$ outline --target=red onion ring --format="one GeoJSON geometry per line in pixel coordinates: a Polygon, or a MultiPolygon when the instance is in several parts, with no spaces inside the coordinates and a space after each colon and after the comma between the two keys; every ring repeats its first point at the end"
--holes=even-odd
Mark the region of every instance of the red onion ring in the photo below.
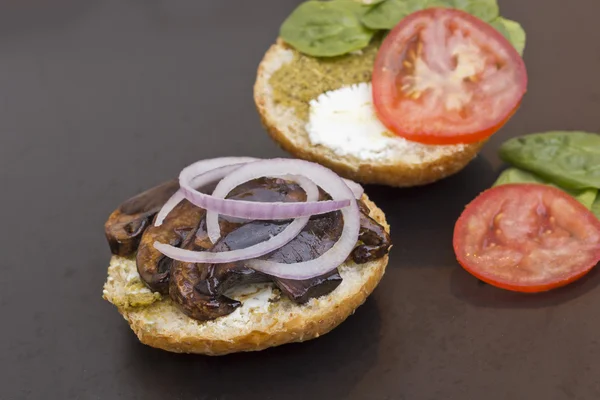
{"type": "MultiPolygon", "coordinates": [[[[192,251],[179,248],[158,242],[154,242],[154,247],[164,255],[173,259],[186,262],[201,263],[226,263],[255,258],[259,257],[272,252],[287,244],[299,234],[309,221],[310,217],[301,217],[296,219],[291,223],[280,233],[265,241],[243,249],[222,252],[192,251]]],[[[306,178],[299,176],[293,177],[307,194],[307,201],[317,201],[319,196],[319,191],[317,186],[313,182],[306,178]]],[[[218,214],[215,214],[217,226],[218,226],[218,214]]],[[[208,214],[207,216],[207,225],[208,223],[208,214]]]]}
{"type": "Polygon", "coordinates": [[[154,225],[156,227],[161,226],[167,216],[185,197],[182,190],[178,189],[167,201],[158,213],[155,220],[154,225]]]}
{"type": "MultiPolygon", "coordinates": [[[[223,157],[198,161],[187,168],[193,168],[197,171],[197,175],[192,179],[191,184],[193,187],[198,188],[221,179],[238,166],[242,165],[249,162],[257,161],[259,159],[248,157],[223,157]],[[225,168],[227,167],[234,167],[232,168],[225,168]]],[[[183,192],[180,188],[163,206],[157,215],[154,226],[160,226],[166,217],[185,197],[183,192]]]]}
{"type": "Polygon", "coordinates": [[[342,178],[342,179],[351,190],[353,192],[355,199],[359,200],[362,196],[364,193],[364,188],[359,184],[358,183],[348,179],[342,178]]]}
{"type": "MultiPolygon", "coordinates": [[[[344,221],[344,226],[339,240],[327,251],[319,257],[308,261],[291,264],[287,264],[255,259],[247,261],[247,266],[261,272],[274,276],[287,279],[302,280],[322,275],[333,270],[345,262],[357,243],[360,226],[360,218],[359,209],[353,193],[345,182],[332,171],[320,165],[301,160],[279,159],[274,159],[254,162],[241,166],[221,180],[214,191],[218,191],[220,187],[235,187],[248,181],[266,176],[272,176],[274,171],[285,171],[285,174],[305,176],[325,191],[336,201],[348,200],[349,206],[341,209],[344,221]]],[[[261,203],[269,206],[274,203],[261,203]]]]}
{"type": "MultiPolygon", "coordinates": [[[[278,177],[297,182],[307,195],[306,201],[317,201],[319,196],[318,187],[311,181],[301,176],[295,176],[286,175],[278,177]],[[312,196],[315,192],[317,196],[312,196]],[[310,192],[310,200],[308,196],[310,192]]],[[[207,233],[209,238],[213,244],[217,242],[220,236],[219,214],[209,209],[206,214],[206,223],[207,233]]],[[[223,199],[226,197],[229,192],[239,185],[233,186],[219,186],[213,191],[212,196],[216,198],[223,199]]]]}
{"type": "MultiPolygon", "coordinates": [[[[224,157],[204,160],[194,163],[186,168],[195,168],[197,175],[192,179],[191,186],[196,190],[223,177],[234,169],[226,169],[210,173],[214,170],[224,168],[227,166],[240,166],[250,162],[258,161],[259,159],[248,157],[224,157]]],[[[184,191],[180,188],[163,206],[157,215],[154,225],[158,226],[162,225],[166,217],[185,197],[184,191]]],[[[353,192],[356,199],[360,199],[364,191],[361,185],[353,181],[347,179],[343,179],[344,181],[353,192]]]]}
{"type": "Polygon", "coordinates": [[[247,265],[251,268],[264,273],[282,278],[301,280],[323,275],[344,263],[357,243],[360,226],[360,218],[358,206],[355,199],[362,197],[363,190],[361,186],[354,182],[342,179],[330,170],[317,164],[300,160],[280,159],[258,161],[252,158],[240,158],[228,157],[201,161],[191,165],[182,171],[180,175],[181,189],[172,196],[163,207],[157,216],[155,225],[160,225],[171,210],[181,201],[186,198],[197,206],[205,208],[213,226],[213,239],[215,221],[218,228],[218,214],[247,219],[295,219],[284,231],[268,240],[245,249],[219,253],[190,251],[176,248],[163,243],[155,242],[155,247],[168,257],[185,262],[220,263],[248,260],[247,265]],[[285,245],[300,233],[312,215],[321,214],[341,209],[344,220],[344,225],[340,239],[326,252],[316,259],[293,264],[285,264],[255,259],[285,245]],[[289,179],[291,175],[307,193],[307,203],[263,203],[223,199],[232,189],[246,182],[263,177],[281,176],[289,179]],[[198,192],[196,189],[212,182],[221,179],[212,196],[198,192]],[[318,186],[330,194],[333,200],[318,203],[318,186]]]}
{"type": "MultiPolygon", "coordinates": [[[[207,232],[209,238],[213,244],[220,238],[220,227],[218,221],[219,214],[209,209],[206,214],[207,232]]],[[[353,192],[356,199],[360,199],[365,191],[360,184],[343,178],[344,181],[353,192]]],[[[229,188],[223,188],[219,192],[213,191],[212,196],[217,198],[224,199],[230,191],[234,189],[233,187],[229,188]]],[[[227,173],[218,175],[220,179],[241,166],[239,164],[234,166],[220,168],[224,170],[226,169],[227,173]]],[[[295,176],[286,175],[282,176],[277,176],[277,177],[299,182],[298,179],[307,179],[300,176],[295,176]]],[[[248,219],[230,217],[230,221],[235,222],[248,222],[248,219]]],[[[311,200],[307,198],[307,201],[318,201],[318,195],[316,199],[311,200]]],[[[309,184],[314,185],[311,180],[309,184]]],[[[303,187],[305,191],[307,190],[303,187]]]]}
{"type": "MultiPolygon", "coordinates": [[[[200,192],[194,188],[193,181],[201,169],[193,165],[182,170],[179,178],[181,188],[187,200],[196,206],[228,216],[254,220],[281,220],[323,214],[341,209],[349,206],[354,199],[353,195],[344,199],[312,202],[285,202],[262,203],[242,200],[220,199],[200,192]]],[[[276,170],[262,175],[271,176],[277,174],[276,170]]],[[[254,165],[262,160],[245,165],[254,165]]],[[[283,172],[280,174],[287,174],[287,171],[283,172]]]]}

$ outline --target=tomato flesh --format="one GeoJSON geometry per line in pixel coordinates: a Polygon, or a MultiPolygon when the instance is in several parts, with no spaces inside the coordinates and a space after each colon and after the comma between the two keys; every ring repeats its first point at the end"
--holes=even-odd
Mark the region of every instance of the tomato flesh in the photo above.
{"type": "Polygon", "coordinates": [[[453,241],[455,253],[460,264],[474,276],[497,287],[520,292],[541,292],[565,285],[583,276],[600,261],[600,221],[578,201],[560,190],[549,186],[537,184],[509,184],[495,187],[484,192],[468,205],[456,223],[453,241]]]}
{"type": "Polygon", "coordinates": [[[439,145],[478,142],[490,136],[503,126],[517,110],[527,88],[527,75],[524,62],[514,47],[493,27],[463,11],[453,9],[431,8],[414,13],[401,21],[386,37],[377,55],[372,77],[374,105],[379,119],[396,134],[412,141],[439,145]]]}

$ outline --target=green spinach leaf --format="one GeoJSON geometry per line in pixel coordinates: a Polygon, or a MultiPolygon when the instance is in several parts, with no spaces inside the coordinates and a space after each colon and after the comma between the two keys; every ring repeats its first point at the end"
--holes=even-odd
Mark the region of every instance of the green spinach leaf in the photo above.
{"type": "Polygon", "coordinates": [[[498,17],[491,22],[491,25],[499,31],[502,35],[506,37],[516,49],[522,56],[525,47],[526,39],[526,34],[523,28],[518,22],[510,20],[500,17],[498,17]]]}
{"type": "Polygon", "coordinates": [[[364,25],[371,29],[384,30],[388,30],[393,28],[405,17],[415,11],[425,8],[426,0],[387,0],[376,5],[366,12],[361,20],[364,25]]]}
{"type": "Polygon", "coordinates": [[[376,31],[388,31],[395,27],[402,19],[416,11],[432,7],[443,7],[460,9],[490,23],[512,43],[521,55],[524,49],[526,36],[524,30],[517,22],[499,17],[499,8],[496,0],[338,0],[320,1],[310,0],[300,4],[284,22],[280,30],[280,38],[302,53],[316,57],[333,57],[349,53],[366,47],[376,31]]]}
{"type": "Polygon", "coordinates": [[[370,8],[351,0],[336,0],[327,2],[315,1],[310,1],[300,4],[284,22],[280,30],[280,37],[286,42],[304,54],[317,57],[331,57],[341,55],[364,48],[368,45],[375,32],[362,25],[360,18],[370,8]]]}
{"type": "Polygon", "coordinates": [[[577,189],[593,188],[600,189],[600,135],[596,134],[577,131],[552,131],[552,132],[532,134],[508,140],[500,147],[500,157],[505,161],[513,165],[534,173],[554,183],[566,188],[577,189]]]}
{"type": "Polygon", "coordinates": [[[586,189],[580,190],[566,189],[557,185],[553,184],[547,180],[535,174],[516,168],[509,168],[503,171],[493,186],[497,186],[512,183],[533,183],[549,185],[555,187],[564,191],[572,196],[585,206],[586,208],[591,209],[594,202],[598,194],[598,189],[586,189]]]}
{"type": "Polygon", "coordinates": [[[579,191],[570,189],[565,189],[558,187],[573,196],[587,208],[591,210],[595,200],[598,194],[598,189],[583,189],[579,191]]]}
{"type": "Polygon", "coordinates": [[[495,19],[499,16],[499,7],[496,0],[447,0],[450,7],[453,7],[462,10],[471,14],[486,22],[489,22],[495,19]]]}
{"type": "Polygon", "coordinates": [[[496,0],[387,0],[378,4],[365,13],[362,19],[363,24],[372,29],[391,29],[397,25],[403,18],[414,12],[431,7],[439,7],[456,8],[469,13],[487,22],[489,22],[497,18],[499,14],[499,8],[496,0]]]}
{"type": "MultiPolygon", "coordinates": [[[[376,4],[385,0],[374,0],[368,4],[360,0],[329,0],[324,3],[330,2],[328,3],[337,3],[333,6],[337,7],[346,8],[354,13],[359,19],[376,4]]],[[[323,1],[320,2],[323,3],[323,1]]]]}
{"type": "Polygon", "coordinates": [[[370,6],[381,3],[387,0],[352,0],[366,6],[370,6]]]}
{"type": "Polygon", "coordinates": [[[591,210],[598,219],[600,219],[600,193],[596,198],[591,208],[591,210]]]}

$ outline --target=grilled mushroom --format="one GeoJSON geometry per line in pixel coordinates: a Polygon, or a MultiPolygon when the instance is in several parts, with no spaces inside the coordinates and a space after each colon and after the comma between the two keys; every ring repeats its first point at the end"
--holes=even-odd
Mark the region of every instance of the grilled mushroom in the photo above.
{"type": "Polygon", "coordinates": [[[194,286],[202,279],[203,269],[193,263],[176,262],[172,268],[169,293],[172,299],[184,313],[192,318],[203,321],[217,318],[221,316],[228,315],[241,305],[240,301],[233,300],[224,296],[212,296],[200,293],[194,286]]]}
{"type": "Polygon", "coordinates": [[[112,253],[121,256],[130,256],[134,254],[138,247],[141,237],[145,230],[149,225],[154,215],[159,211],[162,206],[179,188],[179,184],[177,180],[172,180],[148,190],[128,200],[119,206],[110,216],[105,224],[105,234],[109,244],[112,253]]]}
{"type": "Polygon", "coordinates": [[[138,271],[144,283],[152,290],[163,294],[167,294],[169,289],[169,278],[171,267],[173,260],[165,256],[154,247],[154,242],[168,243],[174,246],[180,246],[191,233],[196,231],[198,225],[205,214],[205,210],[197,207],[186,200],[184,200],[171,211],[163,222],[161,226],[151,226],[147,228],[141,239],[139,248],[136,259],[138,271]]]}
{"type": "MultiPolygon", "coordinates": [[[[220,217],[221,239],[213,246],[206,234],[205,211],[185,200],[172,210],[160,227],[151,226],[152,219],[164,203],[179,187],[177,181],[171,181],[147,191],[123,203],[111,216],[106,224],[106,234],[114,254],[131,255],[137,250],[137,267],[142,279],[150,289],[170,296],[186,315],[199,320],[213,319],[230,313],[240,306],[239,302],[226,296],[226,292],[234,287],[251,283],[274,282],[283,293],[294,302],[301,303],[331,292],[341,283],[342,279],[337,270],[316,278],[301,281],[277,278],[260,273],[246,267],[244,261],[226,264],[197,264],[172,261],[154,248],[155,240],[195,251],[226,251],[244,248],[266,240],[284,230],[290,221],[247,221],[224,217],[220,217]]],[[[292,263],[306,261],[318,257],[331,248],[340,237],[343,227],[343,217],[339,211],[326,214],[313,216],[299,235],[286,245],[261,258],[277,262],[292,263]]],[[[236,187],[227,198],[266,202],[305,201],[306,195],[297,184],[280,179],[260,178],[236,187]]],[[[384,228],[368,216],[369,209],[360,201],[361,225],[358,245],[350,256],[355,262],[362,263],[382,257],[389,250],[390,238],[384,228]]],[[[328,195],[321,191],[320,200],[329,199],[328,195]]]]}
{"type": "Polygon", "coordinates": [[[359,200],[359,205],[361,212],[359,239],[360,243],[353,251],[351,255],[354,262],[360,264],[381,258],[388,252],[391,245],[391,240],[389,235],[383,227],[369,216],[369,210],[363,202],[359,200]]]}
{"type": "MultiPolygon", "coordinates": [[[[237,263],[213,265],[188,263],[175,261],[172,266],[169,290],[170,297],[186,315],[199,320],[207,320],[226,315],[234,311],[241,303],[225,296],[221,293],[234,286],[252,283],[269,282],[270,277],[242,266],[237,263]],[[215,269],[220,271],[219,275],[214,274],[215,269]]],[[[229,250],[223,239],[213,246],[209,239],[206,231],[205,220],[203,220],[197,230],[183,243],[183,248],[195,251],[222,251],[229,250]]],[[[220,225],[222,232],[225,237],[241,225],[222,221],[220,225]]]]}

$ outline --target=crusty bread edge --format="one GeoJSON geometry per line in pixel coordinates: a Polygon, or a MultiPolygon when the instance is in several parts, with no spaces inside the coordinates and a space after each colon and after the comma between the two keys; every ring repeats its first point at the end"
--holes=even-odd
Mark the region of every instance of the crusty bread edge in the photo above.
{"type": "MultiPolygon", "coordinates": [[[[384,274],[388,261],[388,255],[371,263],[374,267],[372,272],[362,284],[361,288],[346,298],[337,299],[333,307],[321,308],[310,314],[310,318],[302,318],[294,317],[284,322],[283,326],[278,329],[269,329],[265,331],[254,330],[242,335],[224,340],[219,340],[209,337],[183,335],[177,332],[170,332],[166,334],[159,333],[148,324],[142,314],[142,310],[135,308],[118,308],[119,312],[128,322],[140,341],[149,346],[177,353],[191,353],[209,355],[222,355],[237,352],[256,351],[288,343],[305,341],[316,338],[329,332],[340,324],[358,308],[374,290],[384,274]]],[[[364,195],[363,200],[370,210],[370,216],[385,227],[389,233],[389,228],[382,210],[380,209],[364,195]]],[[[335,291],[327,296],[336,296],[335,291]]]]}
{"type": "MultiPolygon", "coordinates": [[[[292,139],[291,125],[286,126],[279,122],[272,112],[269,100],[269,80],[271,75],[268,71],[271,64],[279,62],[278,58],[287,47],[282,40],[278,39],[276,43],[269,48],[258,68],[257,77],[254,87],[254,100],[263,125],[274,141],[284,150],[296,157],[321,164],[335,171],[341,176],[366,184],[379,184],[397,187],[408,187],[429,184],[459,172],[476,156],[486,141],[465,145],[463,151],[458,151],[435,160],[417,165],[407,164],[398,159],[395,163],[362,162],[358,159],[353,157],[340,157],[326,147],[320,146],[299,146],[292,139]]],[[[295,132],[295,134],[307,135],[306,132],[295,132]]]]}

